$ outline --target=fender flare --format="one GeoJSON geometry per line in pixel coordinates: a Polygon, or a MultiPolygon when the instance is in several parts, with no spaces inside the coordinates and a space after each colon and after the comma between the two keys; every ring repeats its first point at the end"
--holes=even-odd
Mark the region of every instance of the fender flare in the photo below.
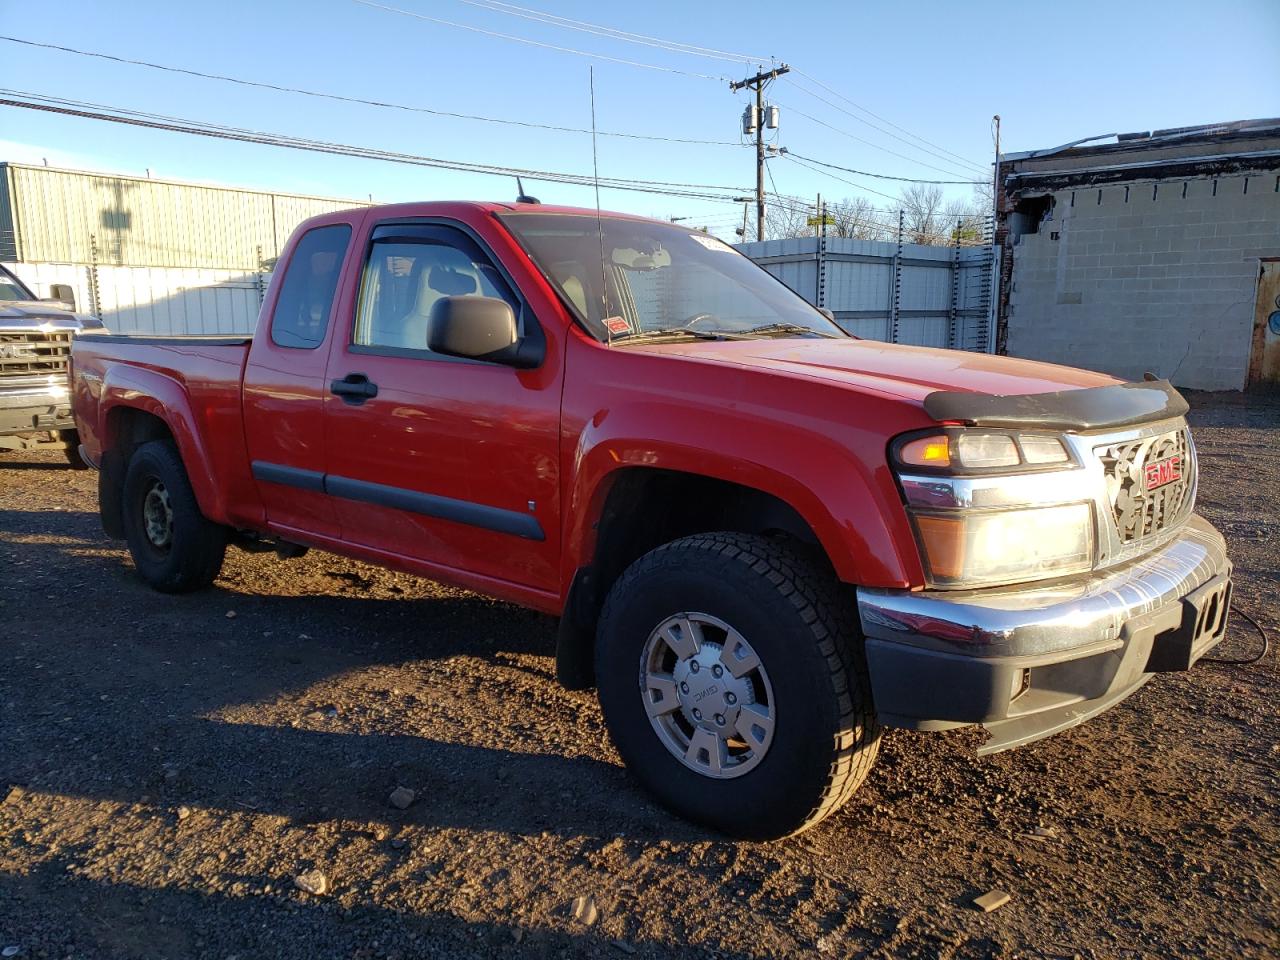
{"type": "MultiPolygon", "coordinates": [[[[726,481],[766,493],[792,508],[813,532],[842,582],[887,587],[905,587],[921,576],[918,557],[903,550],[902,543],[915,544],[903,514],[903,530],[892,530],[889,519],[902,511],[894,489],[893,503],[851,453],[833,444],[814,444],[807,449],[804,476],[785,472],[768,464],[779,461],[767,456],[750,457],[717,449],[723,444],[655,441],[637,436],[591,437],[589,430],[583,432],[575,458],[574,482],[565,499],[565,514],[563,582],[567,591],[579,569],[590,564],[596,545],[596,528],[615,480],[628,468],[658,468],[726,481]]],[[[767,438],[756,436],[752,441],[767,444],[767,438]]],[[[778,425],[759,424],[760,432],[778,425]]]]}
{"type": "Polygon", "coordinates": [[[201,511],[210,521],[227,523],[225,495],[214,482],[211,460],[197,423],[188,393],[179,381],[155,370],[121,364],[110,366],[103,379],[99,409],[98,435],[102,438],[103,457],[116,449],[120,441],[111,428],[113,413],[122,409],[134,409],[154,416],[166,425],[176,444],[201,511]]]}

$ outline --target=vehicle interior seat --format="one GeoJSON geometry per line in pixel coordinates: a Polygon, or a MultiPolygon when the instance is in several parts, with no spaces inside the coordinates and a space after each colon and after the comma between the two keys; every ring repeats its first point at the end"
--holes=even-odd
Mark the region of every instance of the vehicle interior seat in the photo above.
{"type": "Polygon", "coordinates": [[[434,304],[445,296],[475,295],[479,293],[479,283],[475,276],[450,266],[435,264],[423,267],[419,275],[417,296],[412,311],[392,323],[373,326],[373,342],[381,345],[419,350],[426,349],[428,321],[434,304]]]}

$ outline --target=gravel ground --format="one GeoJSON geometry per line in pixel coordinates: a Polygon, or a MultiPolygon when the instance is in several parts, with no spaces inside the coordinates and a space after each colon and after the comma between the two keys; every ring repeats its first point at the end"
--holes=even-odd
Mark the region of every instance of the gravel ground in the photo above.
{"type": "MultiPolygon", "coordinates": [[[[162,597],[139,584],[120,545],[104,539],[97,521],[94,474],[66,470],[55,453],[4,456],[0,469],[0,946],[3,957],[584,957],[1262,957],[1280,954],[1280,792],[1277,654],[1247,669],[1202,664],[1189,674],[1160,676],[1127,702],[1078,729],[986,761],[973,758],[974,731],[935,735],[888,732],[877,770],[845,809],[802,837],[774,844],[731,843],[671,819],[636,790],[609,745],[593,695],[562,691],[553,680],[553,621],[511,606],[318,552],[288,562],[232,550],[217,586],[197,596],[162,597]],[[970,901],[994,887],[1013,899],[988,915],[970,901]],[[325,892],[303,892],[295,877],[322,873],[325,892]],[[414,792],[403,811],[388,801],[397,786],[414,792]]],[[[1272,631],[1280,630],[1280,402],[1230,395],[1192,396],[1202,470],[1200,509],[1227,534],[1237,573],[1236,601],[1272,631]]],[[[1237,617],[1222,654],[1245,652],[1254,642],[1237,617]]]]}

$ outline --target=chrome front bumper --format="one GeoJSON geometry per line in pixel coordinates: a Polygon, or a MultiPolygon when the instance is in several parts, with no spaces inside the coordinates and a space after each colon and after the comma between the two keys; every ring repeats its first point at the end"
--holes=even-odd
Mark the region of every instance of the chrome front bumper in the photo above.
{"type": "Polygon", "coordinates": [[[917,729],[939,729],[981,722],[993,735],[980,754],[1011,748],[1080,723],[1134,692],[1155,672],[1187,668],[1217,642],[1225,631],[1231,568],[1222,536],[1206,521],[1194,514],[1169,543],[1139,559],[1068,583],[966,591],[905,591],[858,589],[858,602],[875,702],[883,723],[917,729]]]}
{"type": "Polygon", "coordinates": [[[74,428],[74,424],[68,387],[65,382],[32,384],[14,382],[17,378],[8,380],[0,379],[0,436],[74,428]]]}

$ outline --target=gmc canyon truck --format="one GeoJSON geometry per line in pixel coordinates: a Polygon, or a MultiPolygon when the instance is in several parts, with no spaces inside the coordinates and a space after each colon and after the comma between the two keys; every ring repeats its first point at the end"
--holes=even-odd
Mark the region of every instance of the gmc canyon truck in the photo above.
{"type": "Polygon", "coordinates": [[[884,726],[933,731],[980,723],[990,734],[981,751],[1007,750],[1075,725],[1119,702],[1161,671],[1188,670],[1225,632],[1232,572],[1221,536],[1194,512],[1197,471],[1184,400],[1166,381],[1124,383],[1096,373],[994,356],[857,340],[733,248],[703,234],[632,216],[539,205],[436,202],[331,213],[300,225],[279,262],[253,338],[80,336],[73,347],[74,406],[85,458],[99,469],[103,528],[126,542],[141,578],[160,591],[193,591],[215,580],[229,542],[290,552],[311,546],[471,589],[558,616],[557,675],[570,688],[595,686],[617,751],[642,784],[676,813],[739,837],[771,839],[804,829],[839,807],[869,774],[884,726]]]}
{"type": "Polygon", "coordinates": [[[10,271],[0,266],[0,452],[56,446],[64,450],[69,463],[78,469],[85,466],[78,453],[80,443],[74,427],[68,372],[73,337],[84,330],[103,331],[102,325],[96,318],[74,314],[73,308],[59,300],[40,300],[10,271]]]}

